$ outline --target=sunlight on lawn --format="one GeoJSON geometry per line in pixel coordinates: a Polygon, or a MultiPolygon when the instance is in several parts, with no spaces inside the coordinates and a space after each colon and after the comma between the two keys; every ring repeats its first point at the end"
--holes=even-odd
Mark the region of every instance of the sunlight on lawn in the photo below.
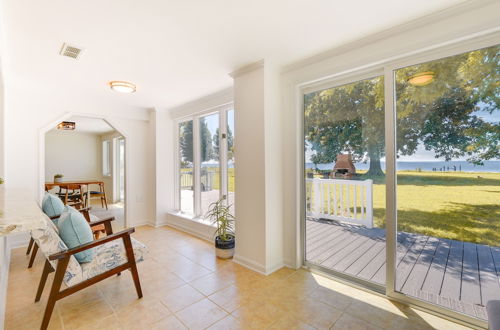
{"type": "MultiPolygon", "coordinates": [[[[398,230],[413,233],[417,233],[451,239],[460,240],[496,246],[500,246],[500,173],[490,173],[422,172],[398,171],[397,197],[398,209],[398,230]]],[[[374,184],[374,202],[375,226],[381,228],[385,227],[385,184],[374,184]]]]}

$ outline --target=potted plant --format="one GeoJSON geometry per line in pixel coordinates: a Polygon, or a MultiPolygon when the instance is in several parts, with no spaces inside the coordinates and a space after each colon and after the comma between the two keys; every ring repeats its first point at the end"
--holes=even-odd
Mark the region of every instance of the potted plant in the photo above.
{"type": "Polygon", "coordinates": [[[215,238],[216,256],[222,259],[232,258],[234,254],[235,241],[234,228],[234,216],[230,212],[230,206],[224,204],[225,198],[221,198],[216,202],[210,204],[208,212],[206,216],[208,218],[216,225],[216,230],[214,234],[215,238]]]}
{"type": "Polygon", "coordinates": [[[4,183],[4,179],[2,178],[0,178],[0,185],[4,183]]]}
{"type": "Polygon", "coordinates": [[[62,182],[62,178],[65,176],[62,174],[55,174],[54,177],[54,183],[60,183],[62,182]]]}

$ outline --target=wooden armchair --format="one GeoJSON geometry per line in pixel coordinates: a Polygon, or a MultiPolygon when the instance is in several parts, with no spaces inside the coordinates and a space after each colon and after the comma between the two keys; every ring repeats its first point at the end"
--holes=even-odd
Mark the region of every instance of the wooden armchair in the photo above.
{"type": "MultiPolygon", "coordinates": [[[[59,244],[60,239],[53,229],[47,228],[43,235],[43,244],[41,248],[47,258],[36,295],[35,302],[39,301],[43,292],[48,276],[51,272],[55,272],[53,281],[41,326],[42,330],[47,329],[56,302],[61,299],[114,275],[118,275],[125,270],[130,269],[138,298],[143,296],[136,264],[143,260],[143,255],[147,250],[145,246],[130,236],[135,230],[133,227],[114,234],[108,231],[108,236],[74,248],[53,253],[59,244]],[[73,256],[75,254],[92,248],[96,249],[94,259],[89,263],[80,265],[73,256]],[[67,284],[65,288],[61,289],[63,283],[67,284]],[[110,249],[113,255],[110,260],[110,249]]],[[[110,218],[90,223],[91,227],[104,224],[107,229],[111,229],[110,218]]]]}
{"type": "MultiPolygon", "coordinates": [[[[94,220],[93,223],[89,212],[91,209],[89,206],[88,208],[84,208],[77,210],[82,213],[89,224],[91,223],[95,224],[91,228],[95,239],[99,239],[101,233],[106,233],[107,235],[112,234],[112,230],[111,221],[116,219],[113,217],[109,217],[104,219],[94,220]]],[[[26,253],[27,256],[33,248],[33,251],[29,261],[28,268],[31,268],[33,264],[39,248],[38,244],[34,241],[33,237],[30,237],[30,241],[26,253]]],[[[58,219],[61,215],[57,215],[49,218],[52,220],[58,219]]]]}

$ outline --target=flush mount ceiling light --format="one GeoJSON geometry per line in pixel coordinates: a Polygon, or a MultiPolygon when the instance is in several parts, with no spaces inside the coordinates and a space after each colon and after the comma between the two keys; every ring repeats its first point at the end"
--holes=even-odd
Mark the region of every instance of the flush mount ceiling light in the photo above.
{"type": "Polygon", "coordinates": [[[110,84],[109,85],[112,90],[122,93],[134,93],[136,90],[136,86],[133,84],[129,82],[123,81],[112,81],[108,83],[110,84]]]}
{"type": "Polygon", "coordinates": [[[411,85],[420,87],[423,86],[427,85],[434,81],[435,75],[435,73],[431,71],[427,71],[429,72],[423,72],[413,75],[406,80],[411,84],[411,85]]]}
{"type": "Polygon", "coordinates": [[[63,121],[57,125],[57,129],[62,130],[75,130],[76,125],[75,122],[63,121]]]}

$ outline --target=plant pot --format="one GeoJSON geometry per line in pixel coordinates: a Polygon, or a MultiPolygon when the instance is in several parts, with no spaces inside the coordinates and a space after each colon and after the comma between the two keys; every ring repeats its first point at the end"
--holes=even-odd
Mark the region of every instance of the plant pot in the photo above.
{"type": "Polygon", "coordinates": [[[63,179],[62,181],[62,178],[58,178],[54,177],[54,183],[62,183],[63,179]]]}
{"type": "Polygon", "coordinates": [[[235,237],[233,236],[230,237],[230,240],[226,241],[224,241],[219,237],[221,236],[217,236],[215,239],[216,256],[219,258],[224,259],[228,259],[233,257],[234,253],[235,241],[235,237]]]}

